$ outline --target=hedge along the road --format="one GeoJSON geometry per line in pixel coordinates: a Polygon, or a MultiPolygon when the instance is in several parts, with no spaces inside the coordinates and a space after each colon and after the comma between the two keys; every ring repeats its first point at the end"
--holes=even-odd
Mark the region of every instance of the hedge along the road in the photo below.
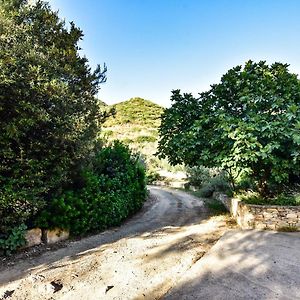
{"type": "Polygon", "coordinates": [[[76,235],[97,230],[101,230],[111,226],[118,225],[121,221],[141,208],[146,197],[145,170],[138,157],[132,154],[128,147],[116,141],[114,144],[101,150],[95,157],[93,162],[93,166],[83,172],[84,183],[81,188],[66,191],[62,196],[55,199],[44,211],[38,221],[38,225],[48,228],[55,227],[59,227],[70,230],[71,234],[76,235]]]}

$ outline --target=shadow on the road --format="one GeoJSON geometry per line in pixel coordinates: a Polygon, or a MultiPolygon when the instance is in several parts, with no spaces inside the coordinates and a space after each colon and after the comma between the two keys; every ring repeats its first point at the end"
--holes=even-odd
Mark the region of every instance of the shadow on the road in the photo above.
{"type": "MultiPolygon", "coordinates": [[[[159,200],[153,195],[148,200],[141,211],[130,219],[124,222],[121,227],[112,229],[96,235],[85,238],[81,240],[68,243],[65,247],[52,251],[47,251],[36,257],[32,257],[29,259],[25,257],[15,261],[13,266],[0,266],[0,287],[9,282],[23,278],[27,275],[34,271],[40,273],[62,268],[67,265],[76,264],[80,259],[85,258],[91,255],[100,253],[106,250],[114,243],[122,239],[138,237],[142,239],[152,238],[156,235],[167,234],[172,234],[181,229],[181,225],[187,227],[200,224],[208,219],[208,214],[206,209],[198,198],[199,206],[196,202],[192,207],[186,206],[182,198],[176,196],[169,190],[157,189],[160,190],[160,198],[165,195],[167,199],[172,196],[173,201],[168,201],[168,206],[166,210],[166,202],[159,200]],[[174,219],[172,213],[172,209],[176,210],[177,214],[174,219]]],[[[161,252],[161,258],[165,254],[171,251],[183,251],[193,246],[193,237],[187,237],[185,241],[184,239],[176,246],[176,241],[173,246],[161,252]]],[[[155,259],[154,255],[151,259],[155,259]]]]}
{"type": "MultiPolygon", "coordinates": [[[[229,299],[300,299],[300,237],[299,233],[286,234],[267,231],[252,231],[244,232],[232,231],[225,234],[215,247],[198,262],[198,266],[194,266],[188,276],[183,278],[163,299],[229,299]]],[[[147,295],[150,297],[152,292],[147,295]]]]}

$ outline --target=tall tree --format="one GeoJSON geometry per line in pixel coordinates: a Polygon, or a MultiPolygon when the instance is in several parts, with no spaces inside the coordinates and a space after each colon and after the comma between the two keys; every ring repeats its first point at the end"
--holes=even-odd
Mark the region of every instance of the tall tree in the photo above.
{"type": "Polygon", "coordinates": [[[57,12],[52,11],[49,5],[42,1],[37,1],[34,5],[30,5],[24,0],[0,0],[0,7],[0,163],[0,217],[1,221],[0,231],[17,222],[21,222],[36,213],[54,195],[59,194],[62,188],[70,183],[85,159],[92,150],[101,120],[103,116],[99,110],[99,104],[95,96],[99,88],[99,84],[106,80],[106,66],[102,70],[99,65],[95,71],[91,71],[86,58],[80,55],[78,43],[83,37],[82,31],[72,23],[68,26],[58,16],[57,12]]]}
{"type": "Polygon", "coordinates": [[[258,190],[264,195],[270,194],[269,187],[270,183],[277,185],[287,181],[290,174],[299,174],[300,166],[300,84],[296,74],[289,73],[287,64],[275,63],[270,66],[263,61],[256,63],[248,61],[243,68],[238,66],[228,71],[221,79],[221,83],[212,85],[210,91],[200,94],[199,98],[195,99],[189,94],[181,95],[179,91],[174,91],[172,96],[173,104],[171,108],[165,111],[160,129],[161,139],[159,143],[159,149],[161,156],[166,157],[173,163],[183,162],[190,166],[197,165],[203,165],[209,167],[221,167],[227,171],[232,179],[243,170],[257,182],[258,190]]]}

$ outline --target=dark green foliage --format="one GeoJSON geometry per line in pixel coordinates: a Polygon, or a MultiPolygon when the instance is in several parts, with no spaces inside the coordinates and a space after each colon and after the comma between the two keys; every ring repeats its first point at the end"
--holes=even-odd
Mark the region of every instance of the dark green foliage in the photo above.
{"type": "Polygon", "coordinates": [[[209,180],[209,184],[213,187],[214,191],[219,192],[230,192],[230,186],[227,178],[222,174],[219,175],[214,177],[209,180]]]}
{"type": "Polygon", "coordinates": [[[205,202],[205,204],[214,215],[218,215],[228,213],[228,211],[222,202],[219,201],[215,199],[207,199],[205,202]]]}
{"type": "Polygon", "coordinates": [[[152,170],[149,170],[146,174],[146,176],[147,184],[151,184],[155,182],[156,181],[162,180],[162,178],[159,173],[152,170]]]}
{"type": "Polygon", "coordinates": [[[282,232],[297,232],[299,231],[298,227],[295,226],[295,225],[291,225],[289,226],[285,226],[277,228],[277,231],[282,232]]]}
{"type": "Polygon", "coordinates": [[[80,234],[91,231],[104,229],[110,226],[118,225],[121,221],[141,208],[145,200],[146,194],[145,171],[137,156],[133,155],[128,148],[119,142],[115,142],[112,146],[104,148],[95,156],[93,166],[83,174],[83,183],[80,189],[65,192],[62,196],[55,199],[51,204],[43,213],[39,221],[39,225],[43,227],[58,227],[70,229],[72,234],[80,234]]]}
{"type": "Polygon", "coordinates": [[[68,29],[46,3],[39,1],[34,5],[27,5],[27,1],[16,1],[0,1],[0,149],[0,230],[4,232],[23,222],[31,223],[35,215],[54,197],[59,197],[63,189],[69,186],[82,168],[92,152],[96,135],[99,130],[99,125],[105,116],[99,110],[99,102],[95,97],[100,83],[105,80],[105,68],[102,72],[99,67],[92,72],[85,57],[79,55],[78,41],[83,37],[81,30],[71,23],[68,29]]]}
{"type": "Polygon", "coordinates": [[[231,189],[228,180],[223,171],[219,169],[215,168],[208,168],[201,166],[187,167],[188,183],[189,186],[193,186],[199,189],[199,195],[202,197],[211,197],[214,192],[230,192],[231,189]]]}
{"type": "Polygon", "coordinates": [[[245,174],[244,174],[239,178],[237,179],[236,188],[236,192],[241,191],[251,191],[255,190],[255,183],[253,179],[245,174]]]}
{"type": "Polygon", "coordinates": [[[244,202],[249,204],[260,205],[271,205],[292,206],[299,206],[300,204],[300,195],[298,194],[292,195],[284,194],[280,194],[275,197],[268,197],[270,198],[263,197],[257,193],[251,192],[252,193],[241,194],[236,196],[239,198],[244,202]]]}
{"type": "Polygon", "coordinates": [[[213,192],[215,191],[213,186],[211,184],[207,183],[207,184],[203,186],[203,187],[199,189],[199,196],[201,197],[208,198],[213,196],[213,192]]]}
{"type": "Polygon", "coordinates": [[[193,167],[187,167],[187,171],[186,169],[187,174],[187,178],[190,185],[198,188],[201,187],[211,179],[216,174],[212,174],[212,169],[207,168],[203,166],[195,166],[193,167]]]}
{"type": "Polygon", "coordinates": [[[16,250],[26,244],[25,236],[25,232],[27,228],[24,224],[22,224],[9,230],[6,234],[0,235],[0,254],[3,253],[6,255],[9,255],[16,250]]]}
{"type": "Polygon", "coordinates": [[[288,181],[290,174],[299,175],[300,165],[300,84],[296,75],[289,72],[287,64],[275,63],[269,66],[264,62],[255,63],[249,60],[243,68],[238,66],[228,71],[221,79],[221,83],[212,85],[208,92],[201,93],[199,99],[195,99],[191,94],[181,94],[178,90],[173,92],[172,99],[173,105],[163,113],[160,131],[161,139],[159,143],[159,149],[162,157],[167,157],[172,164],[183,162],[189,166],[202,165],[209,167],[220,167],[227,172],[233,185],[242,172],[249,175],[255,182],[257,188],[261,195],[271,195],[282,184],[288,181]],[[275,190],[271,190],[271,185],[275,190]]]}
{"type": "Polygon", "coordinates": [[[197,143],[194,141],[192,136],[188,136],[188,132],[198,118],[200,111],[200,105],[198,99],[196,99],[190,94],[181,94],[179,90],[174,90],[171,97],[172,105],[170,108],[165,109],[165,110],[161,117],[161,125],[159,129],[160,139],[159,141],[158,152],[160,158],[168,158],[168,161],[173,165],[184,163],[189,166],[202,165],[197,163],[195,159],[197,150],[197,143]]]}
{"type": "Polygon", "coordinates": [[[156,142],[157,138],[154,136],[146,135],[143,135],[139,136],[134,140],[138,143],[156,142]]]}

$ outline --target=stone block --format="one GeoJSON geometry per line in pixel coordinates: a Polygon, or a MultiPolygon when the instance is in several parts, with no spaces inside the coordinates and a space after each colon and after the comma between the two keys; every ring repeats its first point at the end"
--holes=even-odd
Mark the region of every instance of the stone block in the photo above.
{"type": "Polygon", "coordinates": [[[263,215],[266,220],[269,219],[270,219],[274,216],[272,214],[267,212],[263,212],[263,215]]]}
{"type": "Polygon", "coordinates": [[[289,225],[286,221],[278,221],[276,225],[277,228],[286,227],[290,226],[289,225]]]}
{"type": "Polygon", "coordinates": [[[257,222],[262,221],[264,220],[264,219],[262,215],[255,215],[255,221],[259,221],[257,222]]]}
{"type": "Polygon", "coordinates": [[[26,243],[25,247],[30,247],[41,244],[42,242],[42,230],[39,228],[35,228],[26,231],[25,236],[26,243]]]}
{"type": "Polygon", "coordinates": [[[69,232],[68,230],[64,230],[59,228],[56,228],[52,230],[45,230],[43,234],[43,238],[46,244],[51,244],[65,240],[69,238],[69,232]]]}
{"type": "Polygon", "coordinates": [[[240,205],[239,207],[240,200],[238,199],[233,198],[232,200],[231,198],[231,214],[235,217],[237,217],[238,213],[239,215],[240,205]]]}
{"type": "Polygon", "coordinates": [[[297,218],[297,214],[295,213],[290,213],[285,216],[289,219],[295,219],[296,220],[297,218]]]}
{"type": "Polygon", "coordinates": [[[263,223],[255,223],[254,228],[257,229],[266,229],[266,225],[263,223]]]}
{"type": "Polygon", "coordinates": [[[267,223],[266,228],[273,230],[277,229],[276,228],[276,224],[271,223],[273,224],[268,224],[267,223]]]}

